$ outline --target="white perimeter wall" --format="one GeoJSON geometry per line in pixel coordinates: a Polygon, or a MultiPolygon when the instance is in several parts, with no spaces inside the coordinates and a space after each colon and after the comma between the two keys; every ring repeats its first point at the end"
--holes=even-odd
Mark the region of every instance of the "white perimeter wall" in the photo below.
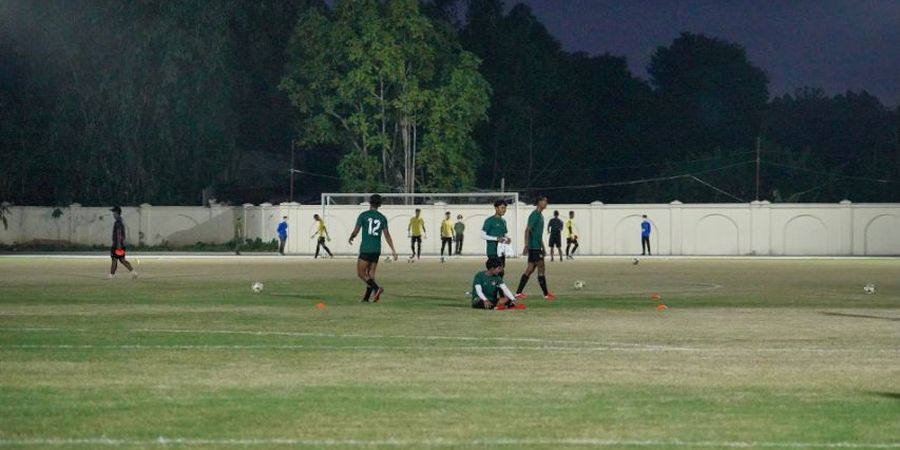
{"type": "MultiPolygon", "coordinates": [[[[631,255],[640,253],[640,216],[645,213],[654,227],[650,243],[656,255],[900,255],[900,204],[856,204],[846,201],[836,204],[771,204],[767,202],[744,204],[682,204],[676,201],[670,204],[618,205],[593,204],[551,205],[544,213],[546,223],[558,209],[562,218],[575,211],[582,255],[631,255]]],[[[233,239],[235,215],[243,216],[245,238],[269,240],[276,238],[275,228],[283,215],[289,216],[289,237],[286,251],[293,253],[311,253],[315,250],[313,214],[323,212],[320,205],[289,204],[198,207],[173,207],[145,205],[122,208],[129,244],[159,245],[165,241],[175,246],[199,242],[220,243],[233,239]]],[[[107,245],[111,240],[112,215],[106,207],[85,207],[75,204],[61,209],[62,216],[52,218],[54,208],[10,206],[9,229],[0,228],[0,244],[23,243],[38,240],[107,245]]],[[[494,213],[491,206],[420,205],[426,222],[427,238],[423,243],[423,253],[436,254],[440,251],[439,225],[445,211],[451,211],[454,222],[457,214],[462,214],[467,227],[464,254],[481,254],[485,248],[479,231],[484,219],[494,213]]],[[[337,254],[355,253],[359,247],[351,248],[346,241],[363,206],[329,206],[325,212],[326,223],[333,238],[329,245],[337,254]]],[[[415,207],[385,206],[381,210],[387,217],[399,254],[408,254],[407,225],[415,207]]],[[[521,205],[508,211],[506,218],[514,235],[514,245],[520,248],[530,206],[521,205]]]]}

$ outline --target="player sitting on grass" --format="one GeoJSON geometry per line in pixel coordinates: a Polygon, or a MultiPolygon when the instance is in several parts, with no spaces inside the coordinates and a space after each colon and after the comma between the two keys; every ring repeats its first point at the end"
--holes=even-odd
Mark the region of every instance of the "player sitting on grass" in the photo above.
{"type": "Polygon", "coordinates": [[[489,257],[485,264],[487,270],[478,272],[474,277],[473,284],[471,291],[472,299],[472,307],[478,309],[524,309],[524,305],[519,305],[514,301],[514,296],[504,282],[502,278],[499,274],[503,267],[499,258],[495,257],[489,257]]]}

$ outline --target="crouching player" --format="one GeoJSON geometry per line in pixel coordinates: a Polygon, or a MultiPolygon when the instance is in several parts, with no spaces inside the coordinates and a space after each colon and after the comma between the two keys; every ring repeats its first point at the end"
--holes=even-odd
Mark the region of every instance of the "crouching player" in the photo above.
{"type": "Polygon", "coordinates": [[[496,257],[489,257],[486,263],[486,271],[479,272],[475,275],[471,291],[472,299],[472,307],[478,309],[525,309],[525,304],[517,304],[514,298],[514,294],[508,288],[499,274],[504,268],[500,259],[496,257]]]}

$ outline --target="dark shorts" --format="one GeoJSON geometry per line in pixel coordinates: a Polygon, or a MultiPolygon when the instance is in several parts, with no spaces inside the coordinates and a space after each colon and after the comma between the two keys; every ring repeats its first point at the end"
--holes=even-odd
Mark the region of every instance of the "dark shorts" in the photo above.
{"type": "Polygon", "coordinates": [[[502,267],[503,266],[505,266],[506,259],[506,255],[501,257],[496,254],[490,255],[492,254],[488,254],[487,257],[488,259],[494,257],[492,258],[496,258],[500,259],[502,267]]]}
{"type": "Polygon", "coordinates": [[[417,243],[421,244],[422,240],[422,237],[420,236],[412,236],[411,238],[411,242],[413,243],[417,243]]]}
{"type": "MultiPolygon", "coordinates": [[[[120,260],[124,260],[125,258],[125,253],[124,253],[120,256],[115,254],[116,247],[112,247],[110,251],[110,257],[113,259],[120,260]]],[[[123,250],[124,252],[124,247],[123,250]]]]}
{"type": "Polygon", "coordinates": [[[473,299],[471,304],[472,308],[477,309],[486,309],[484,301],[478,298],[474,299],[473,299]]]}
{"type": "Polygon", "coordinates": [[[570,237],[566,239],[567,243],[570,244],[577,243],[578,239],[573,237],[570,237]]]}
{"type": "MultiPolygon", "coordinates": [[[[486,309],[484,301],[477,297],[475,297],[471,302],[472,308],[477,309],[486,309]]],[[[495,307],[498,302],[499,298],[499,288],[495,293],[494,298],[491,300],[495,307]]]]}
{"type": "Polygon", "coordinates": [[[376,263],[379,261],[380,257],[380,253],[360,253],[358,257],[359,260],[362,260],[371,263],[376,263]]]}
{"type": "Polygon", "coordinates": [[[549,246],[552,247],[561,247],[561,235],[557,234],[556,235],[552,234],[551,234],[549,238],[549,246]]]}
{"type": "Polygon", "coordinates": [[[442,243],[445,242],[451,243],[453,242],[453,238],[451,237],[442,237],[441,239],[442,243]]]}
{"type": "Polygon", "coordinates": [[[544,260],[544,255],[543,250],[539,249],[529,249],[528,256],[528,262],[531,263],[542,261],[544,260]]]}

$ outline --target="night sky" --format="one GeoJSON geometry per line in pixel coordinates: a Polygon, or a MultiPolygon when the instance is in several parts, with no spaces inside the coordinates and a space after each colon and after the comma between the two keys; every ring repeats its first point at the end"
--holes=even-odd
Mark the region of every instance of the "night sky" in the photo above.
{"type": "Polygon", "coordinates": [[[669,45],[683,31],[706,34],[745,46],[752,63],[762,68],[770,76],[770,93],[774,96],[790,93],[802,86],[822,88],[828,94],[865,90],[876,96],[888,107],[896,107],[900,102],[900,0],[618,0],[522,0],[505,2],[508,9],[517,3],[526,3],[568,51],[582,51],[592,54],[608,53],[626,57],[634,74],[646,78],[646,67],[656,47],[669,45]]]}

